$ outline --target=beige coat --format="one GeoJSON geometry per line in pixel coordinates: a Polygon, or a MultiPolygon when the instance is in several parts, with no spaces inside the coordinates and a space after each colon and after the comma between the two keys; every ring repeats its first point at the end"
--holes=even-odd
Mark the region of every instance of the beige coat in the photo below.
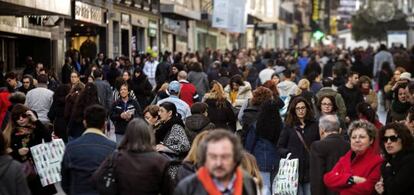
{"type": "MultiPolygon", "coordinates": [[[[252,93],[252,89],[250,83],[246,81],[244,81],[244,86],[240,86],[240,88],[239,88],[236,100],[232,105],[237,108],[240,108],[248,99],[253,97],[252,93]]],[[[227,85],[224,89],[225,92],[227,96],[227,100],[230,102],[231,102],[230,98],[230,94],[231,88],[230,90],[230,85],[227,85]]]]}

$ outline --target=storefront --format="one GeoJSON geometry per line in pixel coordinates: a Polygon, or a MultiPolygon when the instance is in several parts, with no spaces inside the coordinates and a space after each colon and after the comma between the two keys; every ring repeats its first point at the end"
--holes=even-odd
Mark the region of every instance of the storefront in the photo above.
{"type": "Polygon", "coordinates": [[[210,27],[208,23],[209,22],[197,22],[196,29],[196,47],[195,47],[197,51],[204,51],[205,48],[216,49],[218,48],[218,40],[219,30],[215,28],[210,27]]]}
{"type": "Polygon", "coordinates": [[[49,0],[48,3],[35,3],[32,1],[20,1],[0,0],[1,13],[0,20],[0,61],[4,61],[5,66],[3,71],[20,70],[24,68],[26,59],[29,55],[36,62],[42,62],[48,68],[55,68],[53,65],[60,63],[59,57],[63,55],[63,42],[64,36],[60,36],[59,32],[63,31],[62,21],[59,19],[63,16],[70,16],[71,8],[70,0],[49,0]],[[62,52],[58,51],[62,47],[62,52]]]}
{"type": "Polygon", "coordinates": [[[187,36],[188,38],[187,21],[185,20],[176,20],[169,18],[163,18],[163,39],[162,44],[163,42],[163,46],[166,50],[173,51],[186,52],[188,47],[188,41],[187,36]]]}
{"type": "Polygon", "coordinates": [[[66,50],[70,52],[66,53],[75,60],[80,60],[76,54],[78,51],[81,57],[89,58],[91,61],[95,59],[98,52],[107,52],[106,45],[106,24],[104,20],[106,10],[100,7],[88,4],[78,1],[74,2],[73,16],[73,20],[67,20],[65,24],[67,28],[70,28],[70,31],[66,33],[67,41],[67,45],[66,50]]]}
{"type": "Polygon", "coordinates": [[[199,21],[201,18],[201,14],[199,10],[190,8],[183,3],[175,2],[177,3],[166,4],[162,3],[160,8],[163,15],[162,30],[162,44],[163,50],[176,51],[186,52],[189,51],[194,51],[196,46],[195,41],[196,26],[195,21],[199,21]]]}

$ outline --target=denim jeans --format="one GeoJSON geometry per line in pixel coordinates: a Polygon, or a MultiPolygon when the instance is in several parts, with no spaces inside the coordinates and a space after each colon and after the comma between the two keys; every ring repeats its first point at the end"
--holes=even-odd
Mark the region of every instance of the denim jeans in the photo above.
{"type": "Polygon", "coordinates": [[[299,183],[298,188],[298,195],[311,195],[310,184],[310,182],[306,183],[299,183]]]}
{"type": "Polygon", "coordinates": [[[262,194],[265,195],[270,195],[271,193],[270,188],[271,190],[272,184],[271,177],[271,173],[269,172],[264,172],[260,171],[260,173],[262,177],[263,181],[263,185],[262,194]]]}
{"type": "Polygon", "coordinates": [[[119,146],[121,142],[124,137],[124,135],[119,134],[115,134],[116,136],[116,140],[117,146],[119,146]]]}

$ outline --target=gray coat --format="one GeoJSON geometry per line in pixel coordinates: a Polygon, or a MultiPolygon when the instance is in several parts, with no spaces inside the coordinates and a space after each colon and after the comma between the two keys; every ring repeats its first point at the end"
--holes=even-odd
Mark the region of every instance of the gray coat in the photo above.
{"type": "Polygon", "coordinates": [[[105,107],[107,111],[110,111],[112,106],[112,92],[110,84],[107,81],[99,79],[96,79],[94,83],[96,85],[98,94],[99,102],[105,107]]]}
{"type": "Polygon", "coordinates": [[[187,80],[193,84],[196,88],[197,92],[201,97],[205,95],[204,94],[208,92],[209,88],[209,83],[207,74],[203,72],[200,72],[190,71],[188,75],[188,76],[187,80]]]}
{"type": "Polygon", "coordinates": [[[0,158],[0,194],[3,195],[30,195],[31,193],[27,184],[26,179],[22,170],[22,165],[17,161],[13,160],[10,156],[6,155],[2,155],[0,158]]]}

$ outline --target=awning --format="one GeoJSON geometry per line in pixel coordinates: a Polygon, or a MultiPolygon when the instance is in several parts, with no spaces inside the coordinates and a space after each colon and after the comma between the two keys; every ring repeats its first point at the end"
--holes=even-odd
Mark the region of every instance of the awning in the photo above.
{"type": "Polygon", "coordinates": [[[197,11],[191,10],[185,7],[179,5],[171,4],[161,4],[160,9],[162,14],[170,17],[176,19],[196,20],[201,20],[201,13],[197,11]]]}
{"type": "Polygon", "coordinates": [[[18,1],[14,0],[0,0],[0,15],[7,16],[14,16],[37,15],[54,15],[71,16],[71,0],[22,0],[18,1]]]}

